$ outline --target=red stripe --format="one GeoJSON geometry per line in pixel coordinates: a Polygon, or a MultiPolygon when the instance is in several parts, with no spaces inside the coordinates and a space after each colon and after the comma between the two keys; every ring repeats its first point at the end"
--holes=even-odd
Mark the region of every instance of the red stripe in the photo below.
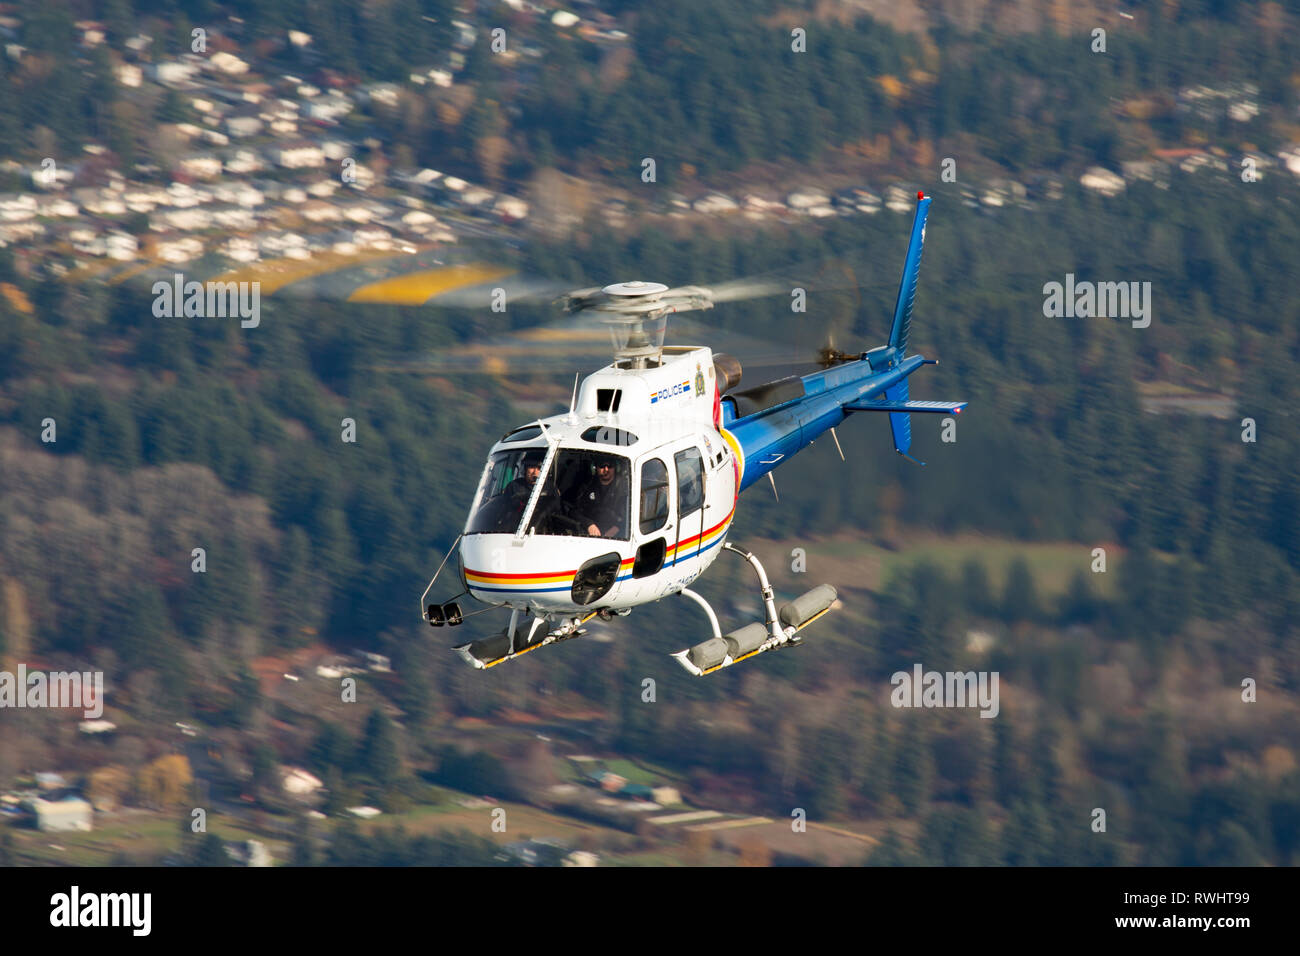
{"type": "Polygon", "coordinates": [[[699,539],[712,533],[729,521],[734,513],[734,506],[732,510],[724,519],[714,526],[701,534],[677,543],[676,549],[679,550],[688,546],[699,539]]]}
{"type": "MultiPolygon", "coordinates": [[[[503,573],[492,573],[466,568],[466,574],[471,574],[494,581],[505,581],[546,577],[559,577],[577,574],[577,569],[553,572],[503,573]]],[[[734,505],[732,511],[722,520],[701,534],[677,543],[674,547],[679,550],[688,546],[702,537],[709,535],[730,521],[734,513],[734,505]]],[[[634,563],[634,557],[621,560],[620,569],[634,563]]]]}
{"type": "MultiPolygon", "coordinates": [[[[483,578],[500,581],[513,579],[551,577],[558,577],[576,575],[578,569],[552,572],[504,573],[487,572],[466,568],[466,574],[473,574],[483,578]]],[[[620,569],[635,562],[633,557],[621,560],[620,569]]]]}

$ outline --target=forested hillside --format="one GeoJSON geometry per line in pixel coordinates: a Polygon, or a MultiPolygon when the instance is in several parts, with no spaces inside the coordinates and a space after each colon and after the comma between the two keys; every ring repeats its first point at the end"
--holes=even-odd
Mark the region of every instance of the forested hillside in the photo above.
{"type": "MultiPolygon", "coordinates": [[[[1276,146],[1295,122],[1297,34],[1264,32],[1269,11],[1244,3],[1138,4],[1149,26],[1093,61],[1079,35],[1008,36],[947,26],[905,35],[871,22],[817,33],[818,57],[791,55],[785,26],[770,35],[747,3],[608,4],[637,16],[629,45],[605,58],[555,33],[528,82],[499,84],[482,49],[469,51],[465,102],[431,95],[363,126],[413,162],[479,173],[487,134],[511,144],[506,178],[550,168],[633,181],[641,156],[660,155],[666,182],[847,159],[933,196],[910,347],[942,363],[915,376],[913,397],[969,400],[952,443],[941,441],[938,417],[915,423],[917,466],[894,455],[885,422],[860,416],[840,430],[846,464],[823,442],[778,469],[779,502],[760,484],[742,498],[732,536],[759,543],[783,593],[811,586],[787,570],[791,547],[808,551],[809,574],[839,581],[847,608],[800,647],[701,682],[666,657],[704,631],[696,610],[670,602],[616,623],[613,642],[575,641],[484,674],[471,671],[415,616],[419,594],[462,526],[489,444],[538,410],[511,405],[509,395],[566,395],[572,379],[393,374],[394,362],[545,319],[545,309],[460,312],[265,298],[256,329],[232,319],[155,317],[147,287],[45,277],[17,248],[0,249],[0,658],[95,664],[105,670],[133,735],[161,749],[161,728],[188,718],[246,733],[232,744],[263,777],[277,760],[303,762],[343,791],[407,782],[416,767],[448,786],[509,782],[494,754],[463,760],[445,745],[455,718],[592,713],[595,743],[672,769],[696,788],[757,812],[878,819],[891,833],[873,863],[1295,864],[1300,846],[1300,379],[1300,298],[1294,293],[1300,224],[1295,178],[1178,173],[1106,199],[1066,181],[1061,198],[979,208],[939,177],[938,156],[964,142],[987,171],[1070,171],[1217,134],[1171,113],[1136,117],[1125,99],[1212,79],[1258,81],[1264,112],[1232,134],[1276,146]],[[391,653],[396,676],[381,686],[398,723],[374,717],[364,732],[269,705],[256,693],[255,660],[315,643],[391,653]],[[918,660],[934,668],[990,667],[1004,679],[1002,717],[890,708],[889,674],[918,660]],[[1079,280],[1151,282],[1151,323],[1044,315],[1045,283],[1079,280]],[[1228,417],[1144,411],[1152,394],[1216,397],[1228,417]],[[871,577],[863,547],[877,563],[923,544],[932,550],[871,577]],[[1092,840],[1087,814],[1110,807],[1114,841],[1092,840]],[[645,676],[659,680],[659,705],[638,702],[645,676]],[[1064,572],[1032,562],[1051,546],[1064,572]],[[1258,683],[1258,703],[1242,702],[1242,679],[1258,683]],[[1111,557],[1105,574],[1092,573],[1095,547],[1111,557]]],[[[532,274],[586,284],[634,278],[705,283],[835,259],[857,288],[810,296],[806,315],[783,301],[718,306],[706,319],[809,359],[831,328],[841,349],[867,349],[886,339],[910,217],[884,212],[812,223],[699,228],[688,221],[615,229],[592,218],[563,240],[540,236],[487,250],[532,274]]],[[[70,148],[98,136],[124,159],[148,159],[151,115],[113,105],[106,85],[57,59],[68,18],[52,4],[26,26],[27,66],[0,63],[0,144],[27,163],[51,140],[70,148]]],[[[248,32],[307,24],[328,62],[384,80],[445,49],[437,30],[402,47],[401,17],[440,14],[438,4],[248,3],[160,2],[90,4],[116,37],[140,16],[182,28],[221,7],[244,15],[248,32]]],[[[22,742],[0,778],[45,758],[90,763],[87,746],[53,737],[22,742]]],[[[701,590],[732,615],[746,613],[740,569],[721,563],[701,590]]],[[[349,831],[332,860],[364,853],[349,831]]]]}

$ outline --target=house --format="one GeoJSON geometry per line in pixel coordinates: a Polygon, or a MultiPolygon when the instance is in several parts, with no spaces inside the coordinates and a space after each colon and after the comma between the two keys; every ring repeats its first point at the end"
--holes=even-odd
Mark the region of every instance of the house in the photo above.
{"type": "Polygon", "coordinates": [[[155,249],[156,256],[164,262],[186,262],[197,258],[203,254],[204,246],[201,240],[194,237],[185,237],[165,240],[158,242],[155,249]]]}
{"type": "Polygon", "coordinates": [[[217,156],[206,153],[196,153],[182,158],[177,162],[176,171],[195,179],[213,179],[219,177],[222,171],[223,164],[217,156]]]}
{"type": "Polygon", "coordinates": [[[393,246],[391,234],[385,229],[379,226],[370,225],[353,230],[352,241],[357,249],[373,249],[381,251],[390,250],[393,246]]]}
{"type": "MultiPolygon", "coordinates": [[[[354,652],[365,664],[369,670],[382,673],[391,673],[391,660],[388,656],[372,652],[358,650],[354,652]]],[[[387,232],[383,233],[387,238],[387,232]]]]}
{"type": "Polygon", "coordinates": [[[1294,145],[1278,153],[1279,160],[1285,165],[1288,171],[1297,176],[1300,176],[1300,145],[1294,145]]]}
{"type": "Polygon", "coordinates": [[[1154,182],[1167,181],[1168,173],[1168,166],[1164,163],[1156,160],[1121,161],[1121,173],[1126,181],[1147,181],[1154,182]]]}
{"type": "Polygon", "coordinates": [[[326,122],[336,122],[353,110],[353,105],[347,97],[332,91],[327,95],[314,97],[307,100],[302,111],[302,115],[309,119],[326,122]]]}
{"type": "Polygon", "coordinates": [[[235,236],[229,239],[218,247],[218,251],[227,258],[237,262],[254,262],[260,258],[256,242],[248,238],[235,236]]]}
{"type": "Polygon", "coordinates": [[[153,213],[150,217],[150,229],[154,231],[166,231],[172,229],[187,232],[202,230],[211,228],[213,224],[213,217],[207,210],[196,208],[178,208],[153,213]]]}
{"type": "Polygon", "coordinates": [[[222,229],[248,231],[256,228],[256,216],[250,209],[240,206],[228,205],[212,207],[210,211],[213,225],[222,229]]]}
{"type": "Polygon", "coordinates": [[[277,165],[287,169],[318,168],[325,164],[325,156],[320,147],[304,140],[300,140],[272,147],[270,151],[270,158],[277,165]]]}
{"type": "Polygon", "coordinates": [[[408,228],[426,227],[435,225],[437,221],[436,217],[426,211],[415,209],[407,212],[400,217],[400,223],[404,226],[408,228]]]}
{"type": "Polygon", "coordinates": [[[212,54],[209,58],[208,63],[212,69],[229,75],[241,75],[247,73],[249,69],[249,64],[235,55],[222,51],[212,54]]]}
{"type": "Polygon", "coordinates": [[[263,129],[263,121],[259,116],[251,113],[242,113],[244,114],[228,116],[224,121],[224,127],[228,135],[238,138],[244,138],[256,135],[263,129]]]}
{"type": "Polygon", "coordinates": [[[43,832],[65,832],[72,831],[87,832],[92,831],[93,809],[90,803],[82,798],[73,796],[58,800],[47,800],[37,797],[30,800],[27,805],[34,815],[37,828],[43,832]]]}
{"type": "Polygon", "coordinates": [[[116,730],[116,724],[110,721],[102,719],[95,720],[87,720],[79,722],[79,731],[85,734],[97,734],[110,732],[116,730]]]}
{"type": "Polygon", "coordinates": [[[1109,197],[1116,196],[1125,189],[1126,185],[1122,177],[1100,166],[1093,166],[1088,168],[1080,178],[1079,183],[1085,188],[1109,197]]]}
{"type": "Polygon", "coordinates": [[[302,203],[299,211],[303,218],[310,222],[331,222],[340,220],[343,212],[334,204],[321,200],[312,200],[302,203]]]}
{"type": "Polygon", "coordinates": [[[859,187],[849,187],[837,191],[834,197],[834,202],[837,207],[852,211],[874,214],[881,209],[881,198],[868,189],[859,187]]]}
{"type": "Polygon", "coordinates": [[[516,197],[506,196],[500,196],[494,204],[494,210],[501,219],[507,222],[518,222],[523,220],[528,216],[529,207],[527,202],[516,197]]]}
{"type": "Polygon", "coordinates": [[[821,190],[810,188],[804,188],[790,193],[785,201],[790,208],[801,211],[807,211],[816,207],[829,205],[830,201],[829,197],[821,190]]]}
{"type": "Polygon", "coordinates": [[[252,150],[231,150],[226,156],[226,172],[241,176],[245,174],[258,172],[266,166],[252,150]]]}
{"type": "Polygon", "coordinates": [[[729,197],[720,193],[713,193],[692,203],[694,211],[704,214],[728,213],[736,211],[739,207],[737,203],[729,197]]]}
{"type": "Polygon", "coordinates": [[[381,105],[387,107],[395,107],[399,101],[400,88],[397,84],[385,82],[364,85],[361,89],[361,94],[369,103],[381,105]]]}
{"type": "Polygon", "coordinates": [[[84,20],[77,21],[74,25],[80,34],[80,44],[85,48],[94,48],[103,43],[106,37],[104,24],[98,21],[84,20]]]}
{"type": "Polygon", "coordinates": [[[303,768],[287,767],[281,767],[282,785],[286,792],[297,795],[310,795],[323,786],[323,782],[303,768]]]}
{"type": "Polygon", "coordinates": [[[329,198],[339,189],[341,184],[338,180],[332,178],[319,180],[308,185],[305,191],[310,195],[320,199],[329,198]]]}
{"type": "Polygon", "coordinates": [[[683,803],[679,792],[676,788],[668,786],[660,786],[652,788],[651,798],[654,802],[663,806],[673,806],[683,803]]]}
{"type": "Polygon", "coordinates": [[[327,160],[334,161],[339,161],[351,156],[355,156],[356,150],[355,145],[347,140],[336,138],[319,139],[318,144],[327,160]]]}
{"type": "Polygon", "coordinates": [[[786,207],[782,202],[768,199],[755,193],[748,193],[741,199],[746,213],[752,216],[764,216],[770,213],[776,213],[784,211],[786,207]]]}
{"type": "Polygon", "coordinates": [[[117,80],[120,84],[129,88],[137,88],[141,86],[143,79],[143,70],[137,65],[129,63],[121,63],[116,68],[115,73],[117,80]]]}
{"type": "Polygon", "coordinates": [[[174,87],[189,82],[195,71],[194,66],[188,62],[175,60],[162,60],[150,65],[149,70],[150,77],[156,82],[162,85],[174,87]]]}
{"type": "MultiPolygon", "coordinates": [[[[104,238],[106,256],[116,261],[130,261],[136,258],[139,244],[137,239],[128,233],[117,231],[111,231],[104,238]]],[[[109,731],[115,729],[115,725],[108,721],[102,720],[84,722],[82,727],[83,732],[94,733],[109,731]],[[88,730],[86,726],[91,724],[99,726],[97,730],[88,730]]]]}
{"type": "Polygon", "coordinates": [[[515,860],[527,866],[548,865],[555,865],[563,860],[567,849],[566,845],[556,839],[543,837],[535,839],[510,843],[503,847],[505,858],[515,860]]]}
{"type": "Polygon", "coordinates": [[[269,867],[274,863],[273,858],[267,848],[261,841],[252,839],[245,841],[235,841],[226,843],[224,847],[227,856],[235,863],[249,867],[269,867]]]}
{"type": "Polygon", "coordinates": [[[73,202],[61,196],[54,196],[42,197],[38,200],[37,215],[52,218],[73,218],[79,216],[79,207],[73,202]]]}
{"type": "Polygon", "coordinates": [[[914,207],[913,193],[897,185],[890,185],[885,192],[885,207],[895,213],[906,213],[912,211],[914,207]]]}
{"type": "Polygon", "coordinates": [[[34,195],[24,194],[9,194],[0,199],[0,218],[8,222],[20,222],[36,215],[36,199],[34,195]]]}
{"type": "Polygon", "coordinates": [[[461,201],[465,206],[474,207],[484,206],[493,200],[494,196],[492,192],[484,188],[476,186],[472,186],[462,192],[460,197],[461,201]]]}

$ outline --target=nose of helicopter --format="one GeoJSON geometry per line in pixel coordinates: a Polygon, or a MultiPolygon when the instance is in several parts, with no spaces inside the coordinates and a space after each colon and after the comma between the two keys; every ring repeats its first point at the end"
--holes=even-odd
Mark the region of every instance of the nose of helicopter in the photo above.
{"type": "Polygon", "coordinates": [[[550,536],[529,536],[520,543],[510,534],[482,534],[466,537],[461,544],[461,557],[467,586],[474,597],[488,603],[557,611],[576,611],[596,604],[608,596],[618,580],[631,574],[633,559],[618,552],[619,542],[598,538],[550,536]]]}

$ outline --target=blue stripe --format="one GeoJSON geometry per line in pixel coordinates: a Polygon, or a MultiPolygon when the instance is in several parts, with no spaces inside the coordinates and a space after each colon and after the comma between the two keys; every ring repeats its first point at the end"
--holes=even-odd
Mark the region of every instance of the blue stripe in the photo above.
{"type": "MultiPolygon", "coordinates": [[[[516,590],[508,588],[500,588],[486,587],[470,584],[470,590],[494,593],[519,594],[564,592],[572,590],[572,585],[558,587],[540,588],[531,587],[527,590],[516,590]]],[[[722,534],[718,535],[712,543],[686,557],[676,558],[666,567],[674,567],[679,563],[687,561],[698,556],[722,543],[726,536],[726,530],[722,534]]],[[[616,579],[616,583],[620,583],[629,579],[633,576],[631,570],[616,579]]]]}

